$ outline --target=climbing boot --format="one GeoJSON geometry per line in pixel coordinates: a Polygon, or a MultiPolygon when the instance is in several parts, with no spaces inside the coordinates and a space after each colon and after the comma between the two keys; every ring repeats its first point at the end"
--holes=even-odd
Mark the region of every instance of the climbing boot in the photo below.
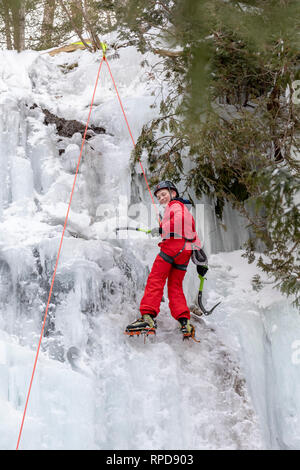
{"type": "Polygon", "coordinates": [[[190,323],[189,319],[185,318],[181,318],[178,320],[180,324],[180,329],[183,335],[183,339],[186,339],[192,337],[192,339],[195,335],[195,329],[193,325],[191,324],[190,323]]]}
{"type": "Polygon", "coordinates": [[[139,319],[130,324],[126,327],[125,334],[127,334],[131,336],[135,335],[144,334],[148,335],[149,334],[155,334],[157,326],[156,321],[153,317],[152,315],[146,314],[139,319]]]}

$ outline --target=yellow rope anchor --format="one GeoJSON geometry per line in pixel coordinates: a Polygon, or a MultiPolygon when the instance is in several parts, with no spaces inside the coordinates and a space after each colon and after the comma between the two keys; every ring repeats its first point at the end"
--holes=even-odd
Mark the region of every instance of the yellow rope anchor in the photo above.
{"type": "Polygon", "coordinates": [[[103,58],[105,61],[106,56],[107,44],[103,42],[100,43],[102,48],[103,54],[103,58]]]}

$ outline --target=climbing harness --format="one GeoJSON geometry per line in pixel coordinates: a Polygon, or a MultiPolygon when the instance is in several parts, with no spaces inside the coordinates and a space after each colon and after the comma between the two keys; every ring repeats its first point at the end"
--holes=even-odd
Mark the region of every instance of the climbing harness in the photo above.
{"type": "Polygon", "coordinates": [[[188,262],[184,264],[179,264],[175,263],[175,258],[181,254],[183,252],[186,245],[186,240],[181,250],[174,256],[167,255],[166,253],[161,250],[159,253],[159,255],[162,259],[168,263],[169,263],[176,269],[184,271],[187,271],[188,262]]]}

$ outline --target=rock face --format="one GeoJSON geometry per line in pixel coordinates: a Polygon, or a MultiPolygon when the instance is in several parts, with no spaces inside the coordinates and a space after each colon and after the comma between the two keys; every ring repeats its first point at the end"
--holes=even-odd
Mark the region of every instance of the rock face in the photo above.
{"type": "MultiPolygon", "coordinates": [[[[59,117],[53,114],[46,109],[42,109],[45,116],[44,123],[47,125],[51,124],[55,124],[57,129],[57,133],[61,136],[71,138],[74,134],[79,132],[83,137],[85,130],[85,125],[78,121],[74,120],[68,120],[59,117]]],[[[91,125],[87,130],[86,139],[87,140],[91,138],[97,134],[105,134],[106,130],[102,127],[99,127],[91,125]]]]}

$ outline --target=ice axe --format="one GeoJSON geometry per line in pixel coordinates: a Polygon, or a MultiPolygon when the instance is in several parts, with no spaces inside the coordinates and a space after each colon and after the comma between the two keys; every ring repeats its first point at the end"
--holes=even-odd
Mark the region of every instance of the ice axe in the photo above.
{"type": "Polygon", "coordinates": [[[196,265],[197,269],[198,276],[200,280],[200,283],[198,295],[198,304],[201,311],[205,316],[211,315],[215,308],[222,302],[219,302],[213,306],[211,310],[206,310],[202,302],[202,295],[205,277],[208,270],[208,260],[206,255],[203,249],[194,249],[192,255],[192,262],[196,265]]]}
{"type": "Polygon", "coordinates": [[[151,233],[151,230],[147,229],[144,229],[136,227],[118,227],[115,229],[116,233],[116,234],[121,230],[133,231],[137,231],[142,232],[147,234],[151,233]]]}
{"type": "Polygon", "coordinates": [[[198,276],[200,280],[200,283],[198,295],[198,304],[201,311],[205,316],[211,315],[216,307],[222,302],[219,302],[213,306],[213,308],[209,310],[206,310],[202,302],[202,295],[205,277],[198,273],[198,276]]]}

